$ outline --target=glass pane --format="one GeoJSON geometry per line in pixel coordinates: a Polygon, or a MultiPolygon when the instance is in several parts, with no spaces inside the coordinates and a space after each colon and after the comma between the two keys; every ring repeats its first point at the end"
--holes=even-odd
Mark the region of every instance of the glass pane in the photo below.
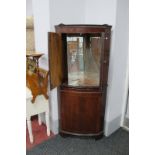
{"type": "Polygon", "coordinates": [[[67,39],[67,48],[68,68],[68,85],[77,86],[99,86],[100,68],[100,64],[101,44],[101,39],[100,37],[86,36],[82,36],[76,37],[68,36],[67,39]]]}

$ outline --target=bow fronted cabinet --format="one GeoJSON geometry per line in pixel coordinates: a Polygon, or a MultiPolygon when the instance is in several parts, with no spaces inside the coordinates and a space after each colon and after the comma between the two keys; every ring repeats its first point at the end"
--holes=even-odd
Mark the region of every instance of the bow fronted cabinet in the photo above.
{"type": "Polygon", "coordinates": [[[110,48],[111,26],[109,25],[67,25],[61,24],[56,26],[55,27],[56,33],[52,32],[48,32],[49,54],[49,61],[50,83],[50,88],[52,89],[58,86],[59,102],[59,107],[60,127],[59,131],[62,136],[70,135],[85,136],[92,136],[96,138],[102,137],[103,133],[106,98],[106,94],[108,74],[110,48]]]}

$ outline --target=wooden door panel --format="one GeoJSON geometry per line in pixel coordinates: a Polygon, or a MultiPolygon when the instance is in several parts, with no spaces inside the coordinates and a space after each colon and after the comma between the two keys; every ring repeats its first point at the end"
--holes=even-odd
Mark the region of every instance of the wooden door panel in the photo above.
{"type": "Polygon", "coordinates": [[[60,85],[62,83],[63,75],[63,66],[62,62],[63,57],[62,50],[62,38],[61,34],[50,32],[49,31],[48,36],[49,53],[49,63],[50,79],[50,87],[51,89],[56,87],[60,85]]]}
{"type": "Polygon", "coordinates": [[[96,92],[86,92],[68,91],[64,91],[64,90],[60,92],[61,96],[61,109],[60,113],[61,117],[60,124],[62,130],[69,132],[79,133],[86,134],[96,133],[100,131],[102,131],[103,118],[102,117],[103,115],[101,114],[102,110],[102,101],[101,103],[102,97],[102,93],[96,92]]]}

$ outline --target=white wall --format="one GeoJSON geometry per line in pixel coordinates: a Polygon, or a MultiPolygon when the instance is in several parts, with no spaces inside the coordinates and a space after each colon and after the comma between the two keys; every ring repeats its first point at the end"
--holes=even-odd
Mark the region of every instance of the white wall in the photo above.
{"type": "Polygon", "coordinates": [[[107,24],[112,25],[112,32],[111,49],[110,54],[109,75],[108,81],[107,98],[106,108],[105,119],[105,135],[109,135],[113,132],[118,128],[119,128],[121,124],[122,116],[123,115],[125,111],[126,99],[126,95],[127,91],[126,90],[125,91],[128,78],[127,69],[128,65],[127,60],[128,62],[128,6],[128,0],[86,0],[86,6],[85,23],[90,24],[107,24]]]}
{"type": "MultiPolygon", "coordinates": [[[[50,0],[32,0],[32,4],[34,17],[34,24],[35,42],[35,50],[38,52],[44,53],[44,55],[39,59],[39,63],[40,67],[41,67],[48,70],[48,35],[47,35],[50,30],[50,0]]],[[[50,105],[50,125],[52,125],[51,109],[52,107],[50,103],[50,105]]],[[[45,121],[45,118],[43,114],[42,117],[42,121],[45,121]]],[[[49,98],[50,102],[51,102],[50,92],[49,94],[49,98]]]]}
{"type": "Polygon", "coordinates": [[[44,53],[45,55],[41,57],[40,62],[40,66],[46,69],[48,69],[48,38],[47,34],[50,30],[50,0],[32,0],[33,8],[34,20],[34,24],[35,42],[35,50],[38,52],[44,53]]]}
{"type": "MultiPolygon", "coordinates": [[[[34,23],[35,35],[35,47],[38,52],[42,52],[46,54],[41,58],[39,62],[41,67],[48,69],[48,57],[47,59],[48,53],[48,37],[47,33],[51,31],[55,31],[54,26],[55,25],[62,23],[67,24],[77,24],[84,23],[84,13],[85,5],[84,0],[68,0],[64,1],[60,0],[33,0],[34,23]]],[[[58,133],[58,108],[57,93],[57,89],[55,89],[50,92],[50,109],[51,119],[50,117],[51,123],[51,128],[54,133],[58,133]]]]}
{"type": "Polygon", "coordinates": [[[32,0],[26,0],[26,16],[33,16],[32,2],[32,0]]]}
{"type": "Polygon", "coordinates": [[[118,128],[121,123],[121,118],[123,114],[125,109],[127,93],[128,89],[128,55],[129,33],[128,35],[129,31],[128,24],[129,26],[128,20],[129,20],[128,16],[129,16],[128,11],[129,7],[128,0],[117,0],[116,20],[115,29],[115,41],[113,49],[114,50],[112,54],[113,60],[112,58],[113,63],[112,70],[109,72],[113,71],[113,76],[109,82],[110,86],[108,90],[107,106],[106,113],[106,122],[109,123],[106,129],[107,135],[108,135],[112,132],[118,128]],[[114,119],[115,123],[115,126],[111,125],[110,124],[114,119]]]}
{"type": "MultiPolygon", "coordinates": [[[[55,31],[54,26],[60,23],[69,24],[108,24],[112,25],[112,33],[111,52],[110,57],[108,86],[107,97],[107,101],[105,121],[105,134],[108,136],[118,128],[120,127],[122,114],[124,110],[125,104],[125,92],[127,80],[127,74],[126,70],[128,65],[127,61],[128,57],[128,0],[68,0],[64,1],[60,0],[33,0],[34,23],[35,27],[36,50],[37,50],[46,54],[42,61],[42,65],[46,68],[48,66],[47,55],[48,48],[47,31],[55,31]]],[[[51,105],[51,127],[53,132],[56,133],[58,132],[58,110],[57,93],[57,89],[53,89],[50,96],[51,100],[50,107],[51,105]]]]}
{"type": "Polygon", "coordinates": [[[113,26],[115,25],[116,8],[116,0],[86,0],[85,13],[85,23],[88,24],[106,24],[106,23],[113,26]]]}
{"type": "Polygon", "coordinates": [[[85,15],[85,0],[51,0],[51,30],[55,31],[54,30],[54,25],[61,24],[59,23],[68,24],[80,24],[84,23],[85,15]]]}
{"type": "MultiPolygon", "coordinates": [[[[85,0],[64,0],[66,1],[58,0],[51,0],[50,7],[50,19],[51,23],[50,28],[51,26],[51,31],[55,31],[55,30],[54,26],[60,24],[60,23],[67,24],[80,24],[84,23],[85,15],[85,0]]],[[[56,133],[58,132],[57,127],[58,129],[58,107],[57,92],[57,88],[55,88],[52,92],[51,90],[51,94],[52,104],[51,102],[52,108],[51,107],[52,118],[53,122],[51,123],[56,127],[53,127],[53,131],[56,133]]]]}

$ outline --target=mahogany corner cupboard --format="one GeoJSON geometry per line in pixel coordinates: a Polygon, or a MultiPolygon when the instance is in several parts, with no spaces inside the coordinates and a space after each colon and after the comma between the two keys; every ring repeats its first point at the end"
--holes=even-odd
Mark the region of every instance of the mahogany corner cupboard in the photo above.
{"type": "Polygon", "coordinates": [[[59,131],[62,136],[70,135],[85,136],[102,137],[103,133],[106,96],[108,73],[109,60],[110,46],[111,26],[106,24],[102,25],[67,25],[62,24],[55,26],[56,32],[48,32],[49,58],[50,85],[51,90],[56,87],[59,87],[58,91],[59,101],[59,113],[60,125],[59,131]]]}

